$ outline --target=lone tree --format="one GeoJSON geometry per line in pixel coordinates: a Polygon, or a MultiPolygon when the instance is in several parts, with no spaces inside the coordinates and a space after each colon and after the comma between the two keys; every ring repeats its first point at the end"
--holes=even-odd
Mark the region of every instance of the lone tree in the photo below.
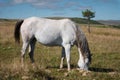
{"type": "Polygon", "coordinates": [[[83,17],[87,18],[88,22],[88,32],[90,33],[91,32],[90,29],[90,22],[91,18],[94,18],[95,16],[95,12],[93,12],[88,9],[84,10],[86,11],[82,11],[82,13],[83,17]]]}

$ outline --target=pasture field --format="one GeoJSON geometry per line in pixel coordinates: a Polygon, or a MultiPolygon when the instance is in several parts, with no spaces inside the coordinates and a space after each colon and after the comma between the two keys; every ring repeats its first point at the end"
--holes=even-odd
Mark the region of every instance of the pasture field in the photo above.
{"type": "Polygon", "coordinates": [[[20,58],[20,52],[22,44],[22,42],[19,44],[15,44],[13,33],[14,33],[14,26],[16,22],[14,21],[3,21],[1,22],[0,23],[0,80],[120,80],[120,29],[110,28],[100,28],[99,26],[101,25],[94,25],[98,27],[92,27],[91,28],[91,34],[88,34],[87,29],[88,28],[84,27],[86,25],[80,25],[86,36],[89,43],[89,45],[92,55],[92,62],[90,66],[90,70],[89,72],[79,71],[75,68],[77,68],[78,54],[77,48],[74,46],[71,51],[71,66],[72,68],[70,72],[68,74],[67,70],[66,61],[64,61],[64,68],[61,70],[59,70],[59,67],[61,55],[61,48],[59,47],[47,47],[37,43],[34,56],[36,63],[36,67],[37,68],[33,69],[27,52],[25,59],[25,65],[24,69],[21,69],[20,58]]]}

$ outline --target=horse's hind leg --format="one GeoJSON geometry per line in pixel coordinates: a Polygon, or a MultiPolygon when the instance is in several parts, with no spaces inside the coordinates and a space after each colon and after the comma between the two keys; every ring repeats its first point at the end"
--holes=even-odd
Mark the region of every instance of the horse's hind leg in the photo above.
{"type": "Polygon", "coordinates": [[[24,66],[24,59],[25,53],[29,43],[28,41],[24,41],[23,44],[21,52],[21,61],[22,69],[24,66]]]}
{"type": "Polygon", "coordinates": [[[65,50],[63,46],[62,48],[62,54],[61,58],[60,69],[64,68],[63,67],[63,62],[65,58],[65,50]]]}
{"type": "Polygon", "coordinates": [[[36,41],[36,39],[34,38],[30,40],[29,52],[29,56],[31,60],[32,63],[34,63],[34,57],[33,59],[34,54],[34,50],[36,41]]]}

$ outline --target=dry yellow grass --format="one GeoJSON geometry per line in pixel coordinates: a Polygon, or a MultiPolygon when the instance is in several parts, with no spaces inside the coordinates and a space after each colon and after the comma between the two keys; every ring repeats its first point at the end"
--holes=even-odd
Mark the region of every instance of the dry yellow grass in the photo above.
{"type": "Polygon", "coordinates": [[[110,28],[103,28],[91,27],[91,31],[90,35],[87,31],[87,28],[86,27],[82,27],[82,28],[84,31],[86,35],[89,42],[90,46],[93,51],[91,51],[95,53],[96,51],[99,52],[104,53],[108,53],[112,52],[110,53],[115,52],[113,53],[117,52],[120,52],[120,47],[119,49],[120,45],[120,29],[110,28]]]}
{"type": "Polygon", "coordinates": [[[66,63],[64,63],[65,67],[65,69],[58,71],[60,60],[61,52],[61,48],[57,47],[46,47],[37,43],[35,51],[35,56],[36,64],[38,68],[35,71],[30,64],[29,56],[27,55],[26,54],[25,65],[25,69],[23,70],[21,70],[20,58],[20,51],[22,43],[20,45],[16,45],[14,42],[13,34],[14,32],[14,28],[15,22],[3,22],[1,23],[0,24],[0,80],[2,79],[11,80],[13,79],[18,80],[24,79],[31,80],[45,80],[50,79],[65,80],[75,80],[73,79],[80,80],[119,80],[120,76],[120,52],[120,29],[110,28],[103,28],[91,27],[91,34],[88,33],[86,28],[85,25],[80,25],[83,31],[84,31],[89,43],[90,49],[93,55],[92,58],[92,63],[90,67],[91,72],[85,76],[81,76],[84,75],[80,72],[76,70],[78,57],[77,50],[76,46],[75,48],[74,46],[71,52],[71,64],[72,68],[73,68],[71,72],[65,76],[66,72],[67,72],[66,63]]]}

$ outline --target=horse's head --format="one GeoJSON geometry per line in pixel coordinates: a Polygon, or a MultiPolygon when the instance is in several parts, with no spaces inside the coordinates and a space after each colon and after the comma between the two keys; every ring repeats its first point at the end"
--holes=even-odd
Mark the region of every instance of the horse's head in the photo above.
{"type": "Polygon", "coordinates": [[[89,66],[91,62],[91,54],[89,48],[90,47],[86,47],[86,51],[84,52],[82,52],[82,53],[84,60],[84,69],[87,70],[88,70],[89,66]]]}
{"type": "Polygon", "coordinates": [[[89,66],[91,62],[91,54],[89,48],[88,43],[84,42],[86,43],[81,43],[80,48],[80,55],[79,53],[80,57],[80,58],[78,62],[78,65],[80,69],[88,70],[89,66]]]}
{"type": "Polygon", "coordinates": [[[79,52],[80,58],[78,62],[78,65],[80,69],[88,70],[89,65],[91,62],[91,54],[87,40],[84,34],[80,29],[79,32],[77,35],[78,39],[77,40],[79,52]]]}

